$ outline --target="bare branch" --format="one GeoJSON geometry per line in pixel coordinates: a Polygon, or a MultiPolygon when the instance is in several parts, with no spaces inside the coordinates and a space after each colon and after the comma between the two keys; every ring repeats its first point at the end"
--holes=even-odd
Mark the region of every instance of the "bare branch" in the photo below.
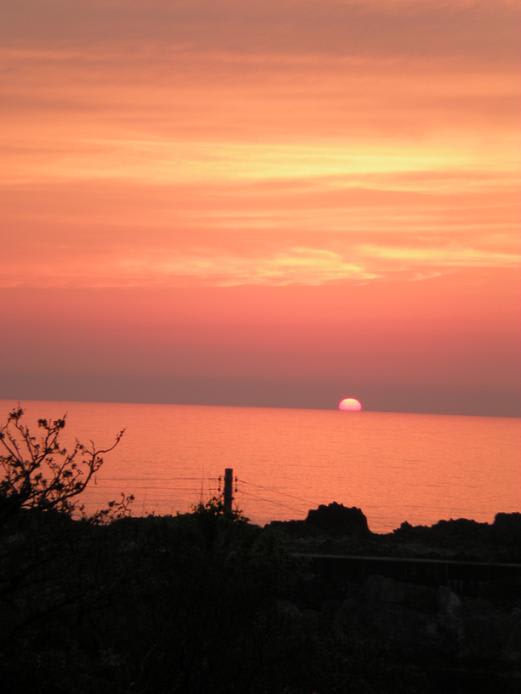
{"type": "MultiPolygon", "coordinates": [[[[23,409],[19,407],[9,413],[5,424],[0,427],[0,463],[3,473],[0,477],[0,520],[23,509],[35,509],[46,511],[53,509],[69,514],[82,511],[75,499],[86,489],[92,478],[104,463],[104,455],[114,450],[121,440],[125,430],[119,432],[110,446],[98,449],[92,440],[88,446],[77,440],[71,451],[59,443],[60,435],[66,424],[66,415],[56,420],[40,418],[37,425],[41,432],[40,437],[34,436],[23,422],[23,409]]],[[[115,513],[127,513],[131,498],[122,496],[122,502],[111,502],[106,510],[97,514],[95,522],[99,522],[99,518],[113,517],[115,513]]]]}

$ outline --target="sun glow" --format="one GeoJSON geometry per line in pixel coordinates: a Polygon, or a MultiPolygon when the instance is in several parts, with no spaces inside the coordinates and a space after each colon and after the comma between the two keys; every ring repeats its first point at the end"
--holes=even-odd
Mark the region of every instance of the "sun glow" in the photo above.
{"type": "Polygon", "coordinates": [[[345,398],[340,401],[338,405],[338,409],[342,411],[353,412],[357,412],[362,411],[362,406],[361,402],[357,399],[353,398],[345,398]]]}

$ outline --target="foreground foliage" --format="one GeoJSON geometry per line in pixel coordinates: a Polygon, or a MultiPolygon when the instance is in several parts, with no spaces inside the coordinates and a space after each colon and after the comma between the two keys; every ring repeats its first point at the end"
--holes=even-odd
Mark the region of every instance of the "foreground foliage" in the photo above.
{"type": "MultiPolygon", "coordinates": [[[[68,448],[61,442],[60,437],[66,425],[66,417],[55,419],[38,418],[38,435],[33,434],[23,420],[24,412],[21,407],[10,410],[6,422],[0,429],[0,523],[23,510],[53,511],[70,516],[76,513],[84,514],[84,508],[77,499],[85,490],[104,462],[103,456],[113,450],[121,440],[125,431],[120,431],[111,445],[103,449],[96,448],[94,443],[85,444],[76,440],[72,448],[68,448]]],[[[96,521],[113,519],[127,514],[132,497],[123,497],[119,502],[111,501],[107,509],[100,510],[91,520],[96,521]]]]}
{"type": "MultiPolygon", "coordinates": [[[[20,423],[20,415],[9,420],[7,481],[0,489],[0,505],[7,509],[0,527],[0,674],[4,692],[44,694],[192,694],[319,694],[340,693],[369,694],[501,691],[494,669],[489,680],[483,674],[485,660],[479,663],[479,678],[465,684],[446,677],[447,669],[472,664],[472,652],[462,655],[459,606],[450,593],[441,593],[441,611],[432,617],[426,607],[437,600],[435,592],[373,578],[361,587],[347,581],[333,584],[314,574],[309,564],[288,554],[283,532],[249,525],[238,510],[227,516],[218,497],[194,508],[194,513],[172,517],[129,518],[109,510],[102,520],[79,513],[78,498],[106,450],[81,449],[71,458],[58,443],[62,420],[42,421],[43,443],[34,441],[20,423]],[[29,455],[20,463],[21,448],[12,442],[17,431],[29,444],[29,455]],[[43,484],[38,472],[54,457],[51,481],[43,484]],[[83,476],[62,474],[79,460],[86,460],[83,476]],[[416,633],[429,635],[426,647],[420,640],[410,648],[416,633]],[[440,684],[436,672],[445,672],[440,684]]],[[[490,624],[499,625],[496,613],[473,628],[479,639],[490,624]]],[[[496,656],[486,644],[471,645],[494,665],[496,656]]],[[[357,532],[364,527],[355,513],[357,532]]]]}

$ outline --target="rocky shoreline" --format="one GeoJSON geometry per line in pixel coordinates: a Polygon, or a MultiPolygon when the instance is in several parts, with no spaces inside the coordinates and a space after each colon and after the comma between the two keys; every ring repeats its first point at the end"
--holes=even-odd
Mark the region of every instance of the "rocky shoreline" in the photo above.
{"type": "Polygon", "coordinates": [[[309,511],[305,520],[273,521],[265,527],[281,534],[287,547],[294,551],[302,551],[330,553],[368,554],[378,556],[390,556],[428,558],[439,558],[468,561],[505,562],[521,563],[521,513],[497,513],[492,524],[462,518],[439,521],[431,526],[413,526],[404,521],[394,532],[381,534],[371,532],[366,518],[362,510],[356,507],[350,508],[334,502],[309,511]]]}
{"type": "Polygon", "coordinates": [[[311,511],[304,521],[271,522],[268,527],[282,536],[285,546],[307,561],[309,589],[316,592],[317,609],[328,613],[332,629],[348,634],[355,633],[360,641],[385,644],[399,663],[420,665],[428,672],[431,683],[437,680],[441,691],[467,692],[486,691],[518,691],[521,685],[521,514],[498,513],[492,524],[463,519],[441,521],[431,526],[414,526],[404,523],[391,534],[375,534],[369,530],[365,516],[360,509],[331,504],[311,511]],[[406,565],[427,560],[438,564],[447,561],[464,567],[503,562],[519,565],[512,583],[494,579],[460,582],[457,588],[448,580],[397,579],[385,574],[388,567],[386,560],[397,557],[410,560],[406,565]],[[340,559],[343,554],[353,558],[343,567],[340,559]],[[329,567],[327,557],[337,560],[329,567]]]}
{"type": "Polygon", "coordinates": [[[220,513],[220,508],[210,504],[186,515],[121,519],[99,525],[48,512],[22,511],[2,526],[0,562],[0,672],[7,691],[33,691],[42,694],[126,694],[137,691],[148,694],[183,692],[226,694],[395,694],[518,693],[521,683],[521,584],[507,586],[496,579],[460,589],[445,574],[430,573],[428,580],[401,570],[409,565],[502,561],[517,562],[521,514],[499,514],[492,525],[460,520],[441,522],[426,528],[405,525],[387,536],[370,533],[363,511],[332,504],[310,511],[305,521],[275,522],[263,528],[220,513]],[[396,563],[402,574],[387,575],[396,563]]]}

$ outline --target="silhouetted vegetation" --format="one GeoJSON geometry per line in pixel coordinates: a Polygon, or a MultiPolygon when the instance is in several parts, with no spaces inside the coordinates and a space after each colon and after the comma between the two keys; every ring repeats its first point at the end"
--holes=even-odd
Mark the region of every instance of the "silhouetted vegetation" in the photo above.
{"type": "MultiPolygon", "coordinates": [[[[77,512],[84,514],[84,507],[78,504],[78,498],[103,464],[103,455],[113,450],[121,440],[124,431],[119,432],[112,445],[104,449],[97,449],[92,441],[87,445],[77,440],[71,450],[60,442],[59,437],[66,424],[66,416],[55,420],[42,418],[38,420],[39,435],[34,435],[23,422],[23,408],[15,408],[8,414],[7,421],[0,429],[0,465],[3,473],[0,482],[0,523],[23,510],[40,511],[51,511],[70,516],[77,512]]],[[[111,501],[107,509],[100,510],[90,521],[110,520],[125,514],[133,497],[123,497],[119,502],[111,501]]]]}
{"type": "MultiPolygon", "coordinates": [[[[314,549],[322,542],[356,543],[367,548],[391,542],[427,542],[428,529],[405,527],[381,541],[370,533],[361,510],[332,505],[315,510],[300,526],[282,524],[261,528],[248,523],[238,508],[226,515],[220,496],[196,506],[192,513],[177,516],[129,518],[127,498],[90,518],[77,501],[108,450],[76,447],[68,454],[58,441],[65,420],[40,420],[41,436],[36,440],[22,423],[22,413],[17,410],[3,429],[5,478],[0,487],[0,506],[4,510],[0,531],[0,671],[3,691],[47,694],[142,693],[298,694],[416,692],[513,691],[521,657],[520,628],[521,604],[461,597],[446,586],[422,586],[374,575],[359,580],[322,576],[307,559],[295,556],[293,549],[302,550],[302,541],[314,549]],[[24,454],[16,436],[27,442],[24,454]]],[[[501,516],[498,523],[509,535],[515,519],[501,516]]],[[[474,527],[459,523],[460,532],[467,538],[474,527]]]]}

